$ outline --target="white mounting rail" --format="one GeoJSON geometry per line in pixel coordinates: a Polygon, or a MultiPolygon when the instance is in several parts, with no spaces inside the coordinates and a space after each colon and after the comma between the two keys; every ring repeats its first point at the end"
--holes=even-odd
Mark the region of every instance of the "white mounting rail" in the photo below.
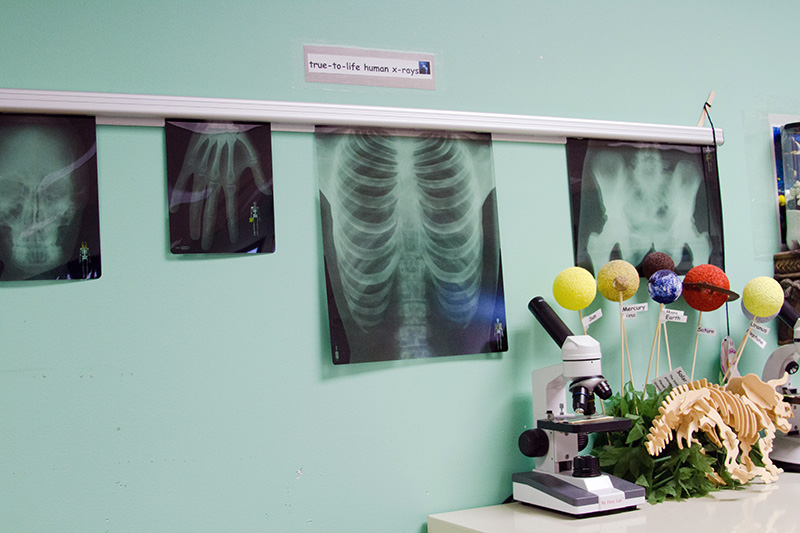
{"type": "MultiPolygon", "coordinates": [[[[710,128],[693,126],[679,126],[506,114],[350,105],[176,96],[14,89],[0,89],[0,112],[95,115],[99,124],[162,126],[165,118],[256,121],[273,123],[273,129],[288,131],[313,131],[314,125],[424,129],[492,133],[494,139],[530,142],[563,142],[566,137],[710,145],[715,141],[710,128]]],[[[724,141],[722,129],[715,128],[716,142],[720,146],[724,141]]]]}

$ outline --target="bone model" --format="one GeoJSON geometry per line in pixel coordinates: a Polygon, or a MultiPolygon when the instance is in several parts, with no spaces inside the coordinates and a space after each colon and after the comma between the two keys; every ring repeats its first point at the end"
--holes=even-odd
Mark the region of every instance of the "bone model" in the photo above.
{"type": "MultiPolygon", "coordinates": [[[[699,442],[694,438],[694,432],[702,430],[716,446],[724,448],[726,452],[724,466],[734,479],[744,484],[758,475],[766,484],[775,481],[782,470],[776,467],[769,458],[776,429],[787,432],[792,428],[789,419],[792,415],[791,408],[776,391],[775,387],[786,382],[788,373],[782,379],[763,382],[754,374],[733,378],[725,388],[710,383],[703,379],[674,388],[659,409],[659,415],[654,420],[644,445],[651,456],[659,455],[674,437],[679,448],[699,442]],[[750,451],[757,442],[761,452],[763,467],[756,465],[750,457],[750,451]]],[[[712,478],[719,483],[724,483],[717,473],[712,478]]]]}
{"type": "Polygon", "coordinates": [[[345,135],[338,146],[332,179],[325,192],[331,205],[332,232],[338,270],[345,300],[353,321],[364,331],[393,319],[399,322],[396,339],[400,358],[430,357],[428,342],[430,318],[434,314],[461,328],[468,326],[477,311],[482,279],[484,240],[481,211],[488,192],[474,167],[470,151],[460,140],[443,137],[407,137],[358,134],[345,135]]]}

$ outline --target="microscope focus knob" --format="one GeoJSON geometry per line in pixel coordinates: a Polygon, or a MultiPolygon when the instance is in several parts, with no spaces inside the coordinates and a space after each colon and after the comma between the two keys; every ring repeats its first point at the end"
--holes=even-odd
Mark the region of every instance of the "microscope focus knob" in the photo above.
{"type": "Polygon", "coordinates": [[[543,457],[548,453],[549,445],[547,434],[544,430],[537,428],[533,429],[528,429],[521,434],[518,440],[519,449],[526,457],[543,457]]]}
{"type": "Polygon", "coordinates": [[[599,458],[591,455],[579,455],[574,457],[573,462],[573,477],[587,478],[590,477],[597,477],[601,475],[599,464],[599,458]]]}

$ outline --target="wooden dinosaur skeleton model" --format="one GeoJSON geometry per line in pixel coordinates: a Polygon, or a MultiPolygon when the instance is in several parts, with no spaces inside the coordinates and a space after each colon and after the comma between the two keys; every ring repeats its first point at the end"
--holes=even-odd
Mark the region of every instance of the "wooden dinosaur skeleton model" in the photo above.
{"type": "MultiPolygon", "coordinates": [[[[673,438],[673,430],[677,446],[682,449],[685,442],[689,446],[699,442],[693,435],[695,431],[702,430],[714,444],[726,450],[725,467],[734,479],[744,484],[758,475],[766,484],[775,481],[782,470],[774,465],[769,458],[776,429],[787,432],[792,428],[788,420],[792,415],[790,405],[783,401],[783,396],[777,392],[775,387],[787,382],[788,374],[784,374],[783,378],[764,382],[753,373],[742,377],[734,377],[725,388],[702,379],[674,388],[664,401],[646,439],[645,447],[652,457],[658,455],[673,438]],[[750,452],[756,442],[762,455],[763,467],[756,465],[750,457],[750,452]]],[[[714,481],[722,483],[722,479],[717,475],[713,475],[714,481]]]]}

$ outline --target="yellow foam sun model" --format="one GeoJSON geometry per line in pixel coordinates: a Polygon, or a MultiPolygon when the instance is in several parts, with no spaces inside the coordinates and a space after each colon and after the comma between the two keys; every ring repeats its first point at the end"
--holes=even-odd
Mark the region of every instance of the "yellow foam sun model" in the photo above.
{"type": "Polygon", "coordinates": [[[577,311],[584,309],[595,299],[597,288],[593,275],[587,270],[581,267],[574,266],[563,270],[556,276],[553,285],[553,295],[558,304],[568,310],[577,311]]]}

